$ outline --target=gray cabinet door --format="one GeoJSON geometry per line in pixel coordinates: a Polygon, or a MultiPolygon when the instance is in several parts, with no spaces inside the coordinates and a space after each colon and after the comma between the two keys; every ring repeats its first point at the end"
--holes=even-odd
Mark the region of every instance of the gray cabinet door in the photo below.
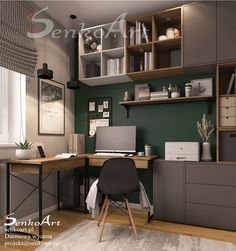
{"type": "Polygon", "coordinates": [[[185,196],[184,177],[184,162],[173,161],[155,160],[153,168],[153,175],[154,197],[154,218],[162,220],[168,220],[176,222],[180,222],[184,223],[185,219],[185,211],[184,200],[185,196]]]}
{"type": "Polygon", "coordinates": [[[219,1],[221,2],[217,2],[217,61],[225,61],[229,60],[236,59],[236,2],[232,1],[219,1]]]}
{"type": "Polygon", "coordinates": [[[183,42],[184,54],[184,66],[188,66],[204,64],[215,63],[216,61],[216,2],[197,2],[199,3],[188,4],[183,7],[183,36],[184,44],[183,42]]]}

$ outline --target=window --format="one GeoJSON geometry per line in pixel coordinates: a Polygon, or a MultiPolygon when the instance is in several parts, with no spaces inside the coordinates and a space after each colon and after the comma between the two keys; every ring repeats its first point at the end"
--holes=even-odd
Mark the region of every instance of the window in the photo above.
{"type": "Polygon", "coordinates": [[[25,75],[0,67],[0,143],[12,143],[20,140],[25,137],[26,109],[26,79],[25,75]]]}

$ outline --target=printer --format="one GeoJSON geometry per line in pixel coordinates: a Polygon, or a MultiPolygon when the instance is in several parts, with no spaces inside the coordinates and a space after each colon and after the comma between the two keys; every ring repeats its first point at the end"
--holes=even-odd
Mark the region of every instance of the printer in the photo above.
{"type": "Polygon", "coordinates": [[[166,142],[165,145],[165,160],[169,160],[186,161],[199,161],[200,157],[200,147],[199,142],[166,142]]]}

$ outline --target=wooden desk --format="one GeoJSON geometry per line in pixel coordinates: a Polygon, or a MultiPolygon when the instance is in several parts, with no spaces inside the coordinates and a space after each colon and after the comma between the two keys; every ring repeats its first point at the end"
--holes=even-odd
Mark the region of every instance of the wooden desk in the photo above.
{"type": "MultiPolygon", "coordinates": [[[[38,209],[39,216],[38,221],[42,223],[42,208],[43,198],[42,193],[44,192],[49,194],[57,198],[58,202],[58,210],[60,207],[60,171],[66,170],[74,168],[83,167],[85,166],[85,155],[81,155],[81,156],[70,158],[65,159],[53,157],[45,158],[41,158],[26,160],[7,160],[7,182],[6,180],[7,187],[6,192],[7,190],[7,215],[15,211],[32,193],[34,191],[37,189],[39,190],[38,209]],[[29,184],[35,188],[12,212],[10,203],[11,199],[10,193],[11,183],[10,179],[11,175],[19,179],[24,182],[29,184]],[[58,186],[57,193],[57,197],[49,192],[43,190],[43,182],[47,177],[43,180],[42,173],[51,173],[53,172],[57,172],[58,186]],[[14,175],[13,173],[23,173],[34,174],[38,175],[38,186],[35,185],[19,177],[14,175]]],[[[42,225],[40,224],[38,228],[38,236],[33,235],[29,234],[32,238],[37,238],[42,241],[42,225]]],[[[22,234],[28,234],[23,232],[11,231],[9,230],[9,226],[7,226],[7,230],[9,233],[22,234]]]]}
{"type": "MultiPolygon", "coordinates": [[[[7,190],[7,215],[13,212],[28,198],[31,193],[37,189],[39,190],[38,210],[39,216],[39,222],[42,222],[42,206],[43,198],[42,193],[44,192],[56,197],[58,202],[58,210],[60,207],[60,171],[62,171],[74,168],[84,167],[85,189],[85,199],[88,192],[88,178],[87,171],[90,166],[94,166],[101,167],[105,161],[112,157],[104,156],[98,156],[94,154],[83,154],[77,157],[67,158],[59,158],[53,157],[43,158],[39,158],[27,160],[14,160],[12,159],[7,161],[7,190]],[[29,184],[35,188],[13,211],[11,211],[10,200],[11,202],[10,193],[11,181],[10,179],[11,175],[29,184]],[[57,172],[57,184],[58,182],[57,197],[49,192],[43,190],[43,180],[42,174],[47,173],[51,173],[53,172],[57,172]],[[14,175],[13,173],[21,173],[34,174],[38,175],[38,187],[25,180],[14,175]]],[[[152,171],[152,160],[156,158],[156,156],[152,156],[148,157],[132,156],[134,157],[127,157],[134,160],[137,168],[142,169],[148,169],[148,185],[151,181],[150,179],[152,171]]],[[[38,234],[37,238],[42,241],[42,227],[43,226],[39,225],[38,234]]],[[[150,221],[152,216],[148,213],[148,222],[150,221]]],[[[148,194],[150,197],[150,188],[147,188],[148,194]]],[[[14,232],[20,234],[24,234],[26,233],[14,232]]],[[[7,228],[7,229],[10,234],[9,228],[7,228]]],[[[30,234],[34,238],[36,237],[30,234]]]]}

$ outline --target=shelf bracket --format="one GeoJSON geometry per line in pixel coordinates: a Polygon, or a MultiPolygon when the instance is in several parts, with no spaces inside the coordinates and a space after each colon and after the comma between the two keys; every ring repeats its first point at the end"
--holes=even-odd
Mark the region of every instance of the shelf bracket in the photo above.
{"type": "Polygon", "coordinates": [[[129,106],[123,105],[124,109],[125,107],[126,113],[126,117],[128,120],[129,116],[129,106]]]}

